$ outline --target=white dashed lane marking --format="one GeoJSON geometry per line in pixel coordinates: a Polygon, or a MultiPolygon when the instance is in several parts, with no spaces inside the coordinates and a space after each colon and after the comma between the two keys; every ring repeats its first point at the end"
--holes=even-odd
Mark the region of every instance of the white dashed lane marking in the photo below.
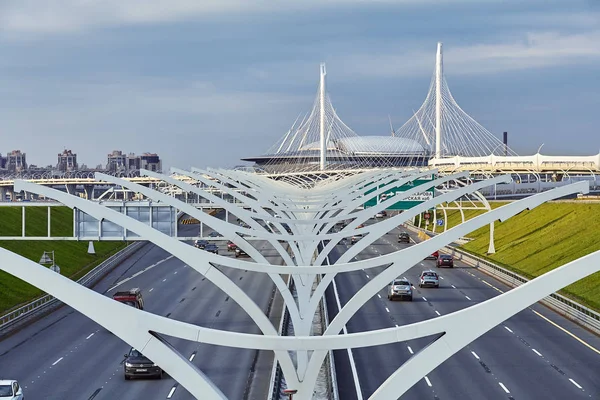
{"type": "Polygon", "coordinates": [[[148,291],[151,292],[153,291],[153,288],[152,288],[148,291]]]}
{"type": "Polygon", "coordinates": [[[62,359],[63,361],[63,357],[61,357],[53,363],[52,366],[54,366],[60,362],[62,359]]]}
{"type": "Polygon", "coordinates": [[[436,309],[435,311],[438,316],[440,316],[441,315],[436,309]]]}
{"type": "Polygon", "coordinates": [[[94,334],[95,333],[91,333],[90,335],[86,337],[86,340],[90,339],[94,334]]]}
{"type": "Polygon", "coordinates": [[[577,382],[570,378],[569,377],[569,381],[574,384],[577,388],[582,389],[582,385],[581,387],[577,382]]]}
{"type": "Polygon", "coordinates": [[[472,299],[467,296],[464,296],[469,300],[470,300],[472,299]]]}
{"type": "Polygon", "coordinates": [[[474,352],[472,350],[471,352],[476,359],[479,360],[480,360],[479,356],[474,352]]]}
{"type": "Polygon", "coordinates": [[[505,329],[512,333],[514,332],[509,328],[505,326],[504,327],[505,329]]]}
{"type": "Polygon", "coordinates": [[[176,389],[176,387],[172,387],[167,397],[167,399],[173,398],[172,397],[176,389]]]}
{"type": "Polygon", "coordinates": [[[531,350],[539,356],[542,357],[542,354],[535,349],[533,349],[531,350]]]}
{"type": "Polygon", "coordinates": [[[429,387],[432,387],[432,385],[428,377],[426,375],[424,378],[426,382],[429,387]]]}
{"type": "Polygon", "coordinates": [[[411,347],[409,346],[407,346],[407,348],[410,353],[410,354],[414,354],[414,353],[411,347]]]}
{"type": "Polygon", "coordinates": [[[507,388],[503,383],[499,382],[499,384],[502,388],[507,394],[510,394],[510,392],[507,388]]]}

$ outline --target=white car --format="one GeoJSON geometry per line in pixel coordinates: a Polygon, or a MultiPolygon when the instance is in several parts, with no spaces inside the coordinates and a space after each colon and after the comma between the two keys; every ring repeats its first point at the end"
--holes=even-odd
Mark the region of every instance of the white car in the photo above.
{"type": "Polygon", "coordinates": [[[16,380],[0,380],[0,400],[24,400],[23,390],[22,389],[16,380]]]}

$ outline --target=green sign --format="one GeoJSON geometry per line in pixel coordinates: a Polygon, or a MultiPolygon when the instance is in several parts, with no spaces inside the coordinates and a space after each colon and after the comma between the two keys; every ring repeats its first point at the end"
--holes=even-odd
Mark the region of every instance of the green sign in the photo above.
{"type": "MultiPolygon", "coordinates": [[[[390,210],[407,210],[425,201],[431,200],[434,196],[434,188],[432,187],[427,190],[420,193],[414,194],[406,198],[394,203],[390,201],[390,205],[385,209],[390,210]]],[[[396,196],[408,190],[412,189],[416,186],[429,182],[433,179],[433,175],[431,178],[419,179],[412,181],[408,183],[388,190],[377,197],[369,199],[364,205],[365,208],[372,207],[378,203],[391,197],[396,196]]],[[[377,190],[374,188],[365,193],[367,195],[377,190]]],[[[378,188],[386,186],[382,184],[378,188]]]]}

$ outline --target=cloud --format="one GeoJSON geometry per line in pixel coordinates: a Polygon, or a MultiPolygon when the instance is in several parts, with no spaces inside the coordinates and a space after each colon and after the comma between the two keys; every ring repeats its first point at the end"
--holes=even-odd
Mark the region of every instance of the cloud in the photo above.
{"type": "MultiPolygon", "coordinates": [[[[28,33],[60,33],[81,31],[97,27],[127,24],[160,23],[243,13],[260,13],[264,14],[283,13],[321,8],[337,8],[343,6],[365,6],[372,7],[389,4],[396,5],[431,3],[436,0],[332,0],[325,2],[318,0],[306,0],[290,2],[276,2],[264,0],[251,1],[243,0],[125,0],[104,0],[100,1],[80,0],[46,0],[42,2],[35,0],[4,0],[0,6],[0,25],[5,33],[19,34],[28,33]]],[[[462,2],[471,2],[475,0],[462,0],[462,2]]]]}
{"type": "MultiPolygon", "coordinates": [[[[465,75],[484,74],[585,63],[600,60],[600,31],[593,31],[583,34],[562,34],[555,32],[530,32],[517,39],[507,43],[484,43],[459,46],[444,46],[444,58],[445,72],[449,75],[465,75]]],[[[432,75],[435,63],[435,48],[429,45],[430,51],[417,50],[402,53],[400,49],[397,54],[363,53],[333,57],[334,63],[346,66],[342,74],[351,79],[358,76],[386,78],[419,75],[432,75]]]]}

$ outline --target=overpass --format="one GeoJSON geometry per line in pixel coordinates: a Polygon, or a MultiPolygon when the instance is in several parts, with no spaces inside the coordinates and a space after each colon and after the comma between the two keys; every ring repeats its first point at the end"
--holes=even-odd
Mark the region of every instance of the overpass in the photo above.
{"type": "Polygon", "coordinates": [[[600,252],[587,256],[510,291],[464,266],[441,274],[441,290],[414,288],[414,306],[385,302],[388,282],[401,275],[417,282],[417,275],[427,267],[423,261],[430,253],[482,226],[532,208],[548,200],[588,190],[585,181],[534,195],[488,212],[428,240],[403,247],[391,245],[404,222],[437,204],[453,201],[488,186],[509,181],[510,177],[502,176],[456,188],[394,216],[373,223],[371,216],[401,198],[467,175],[463,174],[438,178],[378,203],[368,210],[357,210],[357,206],[389,189],[412,182],[428,171],[371,171],[341,179],[319,182],[308,190],[241,171],[198,170],[190,175],[240,200],[248,209],[219,199],[211,193],[164,175],[147,172],[151,176],[220,204],[248,225],[241,228],[234,220],[215,218],[163,193],[119,178],[99,174],[96,179],[119,185],[200,219],[247,252],[253,261],[208,253],[181,242],[174,235],[107,206],[28,181],[15,181],[15,189],[53,199],[100,221],[107,221],[164,250],[151,265],[140,265],[116,280],[143,283],[158,315],[131,309],[10,252],[0,249],[0,268],[43,289],[97,323],[73,330],[66,342],[52,332],[67,332],[82,319],[55,321],[44,335],[18,336],[7,344],[0,342],[0,374],[20,372],[26,379],[28,393],[49,398],[54,390],[64,397],[107,399],[118,393],[153,398],[158,390],[166,398],[242,398],[247,387],[233,383],[245,382],[254,357],[269,352],[287,387],[299,391],[294,399],[311,399],[324,361],[345,377],[336,381],[341,398],[369,398],[374,399],[439,397],[444,398],[536,398],[557,394],[570,398],[594,398],[600,391],[594,376],[599,338],[576,330],[576,340],[529,311],[528,306],[569,333],[576,329],[555,314],[544,314],[533,304],[555,291],[598,270],[600,252]],[[117,358],[123,347],[119,339],[142,351],[167,372],[170,378],[157,383],[121,381],[117,375],[122,371],[117,358]],[[294,332],[281,330],[266,316],[265,303],[271,292],[269,286],[277,289],[294,332]],[[17,345],[28,337],[43,345],[43,359],[51,361],[40,367],[23,361],[30,346],[17,345]],[[330,300],[326,306],[331,313],[321,335],[313,332],[313,319],[319,312],[324,296],[330,300]],[[216,314],[185,313],[198,306],[186,301],[188,296],[196,302],[195,288],[212,296],[202,307],[216,314]],[[84,362],[101,342],[103,350],[99,378],[84,362]],[[515,359],[499,360],[498,345],[502,354],[512,354],[527,366],[527,374],[514,371],[515,359]],[[561,335],[559,350],[546,339],[546,331],[561,335]],[[363,238],[351,247],[343,241],[345,237],[361,234],[363,238]],[[229,362],[213,370],[209,359],[229,362]],[[581,358],[590,363],[583,369],[574,367],[581,358]],[[482,296],[483,280],[493,287],[482,296]],[[74,380],[52,379],[56,376],[74,376],[74,380]],[[534,315],[539,330],[530,331],[534,315]],[[13,364],[31,367],[3,369],[13,364]],[[526,375],[535,373],[535,386],[526,375]],[[443,370],[446,359],[453,368],[443,370]],[[102,335],[106,328],[116,336],[102,335]],[[457,386],[457,381],[466,388],[463,393],[457,386]],[[248,236],[263,241],[250,243],[248,236]]]}

